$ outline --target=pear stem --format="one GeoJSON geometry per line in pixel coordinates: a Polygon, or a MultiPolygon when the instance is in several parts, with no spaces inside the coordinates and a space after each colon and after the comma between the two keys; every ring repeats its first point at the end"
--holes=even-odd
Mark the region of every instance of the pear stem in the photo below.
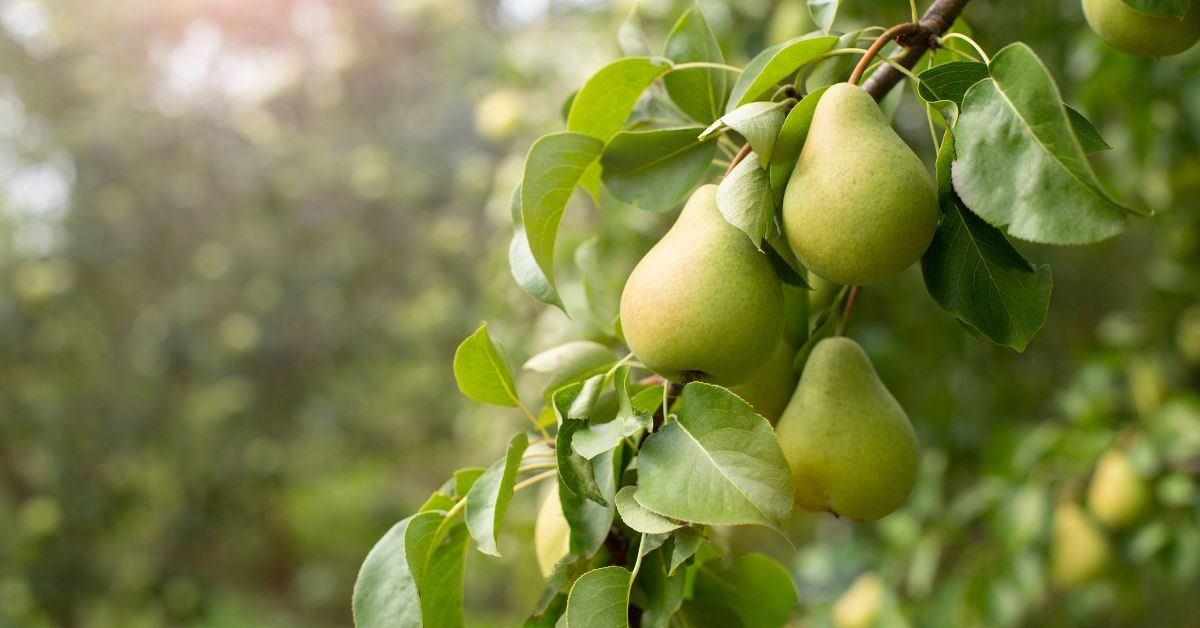
{"type": "Polygon", "coordinates": [[[878,52],[888,43],[894,39],[920,29],[919,22],[906,22],[892,27],[883,32],[868,49],[855,68],[848,82],[853,85],[859,85],[863,75],[878,52]]]}
{"type": "Polygon", "coordinates": [[[746,142],[730,162],[725,172],[724,176],[728,176],[737,165],[748,156],[752,149],[750,143],[746,142]]]}
{"type": "Polygon", "coordinates": [[[836,336],[844,336],[854,307],[861,289],[860,285],[855,285],[851,287],[843,313],[842,318],[837,328],[836,336]]]}
{"type": "MultiPolygon", "coordinates": [[[[906,68],[912,69],[928,49],[937,45],[935,37],[947,32],[970,0],[934,0],[919,20],[919,28],[899,38],[907,50],[896,63],[906,68]]],[[[904,76],[892,66],[884,66],[874,73],[863,83],[863,88],[877,100],[882,99],[904,76]]]]}

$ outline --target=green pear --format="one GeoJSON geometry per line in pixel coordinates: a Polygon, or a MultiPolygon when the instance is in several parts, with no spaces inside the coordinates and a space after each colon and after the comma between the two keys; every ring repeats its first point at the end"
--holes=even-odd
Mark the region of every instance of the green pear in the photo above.
{"type": "Polygon", "coordinates": [[[837,628],[869,628],[876,625],[879,618],[885,595],[884,584],[878,576],[868,571],[860,576],[835,603],[832,614],[833,622],[837,628]]]}
{"type": "Polygon", "coordinates": [[[748,237],[725,220],[716,205],[716,185],[704,185],[694,192],[671,229],[640,261],[626,282],[620,304],[621,325],[629,348],[645,366],[669,380],[702,380],[729,387],[747,379],[776,347],[783,330],[783,300],[781,284],[767,256],[756,249],[748,237]]]}
{"type": "Polygon", "coordinates": [[[1097,519],[1108,528],[1114,530],[1121,529],[1136,521],[1146,508],[1149,501],[1149,491],[1145,483],[1134,467],[1128,455],[1119,449],[1114,449],[1105,453],[1099,460],[1089,486],[1087,503],[1089,509],[1097,519]]]}
{"type": "Polygon", "coordinates": [[[1105,570],[1111,560],[1111,551],[1108,539],[1102,531],[1075,502],[1063,502],[1056,507],[1053,518],[1053,533],[1051,543],[1051,578],[1057,585],[1064,587],[1072,587],[1092,581],[1105,570]]]}
{"type": "Polygon", "coordinates": [[[862,89],[846,82],[830,86],[817,104],[810,130],[785,192],[783,204],[783,223],[789,245],[809,270],[827,280],[841,284],[871,284],[887,278],[915,263],[932,242],[939,217],[937,193],[934,181],[921,160],[892,129],[874,100],[862,89]]]}
{"type": "Polygon", "coordinates": [[[776,428],[781,447],[793,472],[796,504],[808,510],[828,512],[860,521],[871,521],[891,513],[904,503],[911,492],[916,479],[919,453],[916,435],[906,413],[880,380],[866,354],[857,343],[847,337],[830,337],[817,343],[810,354],[795,392],[776,428]]]}
{"type": "Polygon", "coordinates": [[[1137,56],[1155,58],[1178,54],[1191,48],[1200,38],[1200,2],[1193,1],[1184,17],[1154,16],[1139,12],[1128,5],[1122,0],[1083,0],[1082,5],[1088,23],[1101,39],[1120,51],[1137,56]]]}
{"type": "Polygon", "coordinates": [[[783,338],[766,362],[761,365],[750,378],[730,390],[749,403],[757,413],[765,418],[773,425],[777,422],[795,390],[799,376],[792,365],[798,349],[789,339],[783,338]]]}
{"type": "Polygon", "coordinates": [[[535,521],[535,552],[540,570],[544,578],[549,578],[556,564],[569,553],[570,527],[563,514],[559,498],[557,484],[554,484],[545,498],[535,521]]]}

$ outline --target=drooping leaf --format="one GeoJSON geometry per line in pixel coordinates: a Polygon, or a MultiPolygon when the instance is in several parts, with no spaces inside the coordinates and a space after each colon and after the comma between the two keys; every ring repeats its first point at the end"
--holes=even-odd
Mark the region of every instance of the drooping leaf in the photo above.
{"type": "Polygon", "coordinates": [[[519,183],[513,194],[511,212],[514,230],[509,249],[509,262],[511,275],[522,289],[541,302],[565,309],[555,288],[546,277],[533,256],[524,226],[521,208],[521,187],[519,183]]]}
{"type": "Polygon", "coordinates": [[[716,525],[754,524],[778,527],[791,513],[793,498],[791,473],[770,424],[754,412],[750,405],[724,388],[694,381],[684,387],[676,413],[677,419],[666,423],[644,441],[638,456],[638,482],[637,501],[650,510],[676,520],[716,525]]]}
{"type": "Polygon", "coordinates": [[[512,496],[515,481],[524,451],[528,446],[528,437],[523,431],[514,436],[509,445],[505,457],[490,466],[476,481],[466,496],[465,517],[470,534],[481,552],[494,556],[500,556],[496,541],[512,496]]]}
{"type": "Polygon", "coordinates": [[[773,153],[776,140],[785,119],[785,102],[750,102],[723,116],[700,135],[703,140],[722,126],[727,126],[745,137],[758,156],[760,165],[765,167],[773,153]]]}
{"type": "Polygon", "coordinates": [[[781,81],[832,48],[837,41],[837,37],[799,37],[766,49],[760,53],[747,65],[734,86],[725,109],[730,112],[747,103],[755,101],[774,90],[776,85],[781,81]]]}
{"type": "Polygon", "coordinates": [[[762,554],[751,553],[737,556],[728,566],[717,560],[705,562],[698,570],[694,585],[694,597],[718,604],[731,609],[739,616],[743,625],[766,628],[778,628],[784,625],[798,602],[794,584],[787,569],[775,561],[762,554]]]}
{"type": "Polygon", "coordinates": [[[605,372],[616,360],[612,350],[605,346],[591,341],[571,341],[543,351],[527,360],[522,368],[539,373],[551,375],[550,380],[545,387],[547,391],[554,391],[566,384],[581,380],[596,374],[605,372]]]}
{"type": "Polygon", "coordinates": [[[607,190],[616,198],[629,205],[652,211],[666,211],[676,206],[687,197],[692,190],[702,182],[711,165],[717,149],[716,138],[703,141],[696,139],[702,130],[699,126],[641,131],[622,131],[613,136],[605,148],[601,161],[603,182],[607,190]]]}
{"type": "Polygon", "coordinates": [[[1066,106],[1067,113],[1073,130],[1085,153],[1089,154],[1113,149],[1103,139],[1093,124],[1081,113],[1070,106],[1066,106]]]}
{"type": "Polygon", "coordinates": [[[621,462],[620,449],[614,449],[601,454],[591,461],[594,477],[601,494],[608,505],[603,506],[594,501],[573,493],[565,487],[560,474],[559,481],[559,497],[565,518],[571,527],[568,560],[576,560],[590,557],[603,545],[612,525],[615,514],[616,468],[621,462]]]}
{"type": "Polygon", "coordinates": [[[704,539],[703,535],[698,529],[689,526],[676,530],[673,535],[674,542],[670,559],[669,572],[674,574],[679,566],[694,555],[704,539]]]}
{"type": "Polygon", "coordinates": [[[590,571],[579,578],[571,589],[566,608],[566,628],[628,628],[628,614],[629,592],[632,574],[627,569],[617,566],[609,566],[590,571]]]}
{"type": "Polygon", "coordinates": [[[965,94],[971,86],[989,77],[989,70],[987,64],[981,62],[955,61],[932,67],[918,74],[918,94],[927,102],[951,101],[961,108],[965,94]]]}
{"type": "MultiPolygon", "coordinates": [[[[575,452],[589,460],[617,446],[627,437],[632,436],[642,430],[650,429],[652,422],[650,414],[635,408],[629,394],[629,365],[623,365],[614,373],[614,379],[618,404],[618,410],[614,419],[603,423],[595,423],[576,433],[572,442],[575,452]]],[[[652,394],[658,398],[658,390],[653,390],[652,394]]]]}
{"type": "Polygon", "coordinates": [[[762,241],[775,231],[775,208],[768,175],[751,153],[737,165],[719,184],[716,196],[717,206],[725,220],[745,233],[758,250],[762,250],[762,241]]]}
{"type": "Polygon", "coordinates": [[[681,524],[648,510],[635,500],[634,496],[637,491],[636,486],[624,486],[617,494],[615,499],[618,512],[625,524],[634,530],[646,534],[663,534],[679,528],[681,524]]]}
{"type": "Polygon", "coordinates": [[[966,94],[955,132],[957,157],[952,167],[954,188],[966,206],[993,226],[1005,226],[1011,236],[1037,242],[1056,244],[1081,244],[1107,239],[1124,229],[1129,209],[1114,201],[1100,186],[1073,131],[1055,83],[1041,62],[1029,47],[1019,43],[1007,46],[995,55],[990,66],[991,78],[976,83],[966,94]]]}
{"type": "Polygon", "coordinates": [[[665,551],[654,551],[646,554],[636,578],[630,600],[642,609],[641,624],[642,628],[669,628],[671,617],[682,606],[686,578],[684,572],[673,576],[669,573],[665,551]]]}
{"type": "Polygon", "coordinates": [[[822,31],[828,33],[831,29],[842,0],[807,0],[808,7],[815,23],[822,31]]]}
{"type": "Polygon", "coordinates": [[[567,121],[567,132],[585,134],[605,142],[622,129],[634,106],[644,91],[658,78],[669,70],[670,64],[665,60],[646,57],[630,57],[617,60],[603,67],[587,80],[574,99],[567,121]]]}
{"type": "Polygon", "coordinates": [[[592,463],[574,450],[573,441],[588,425],[588,418],[595,403],[599,385],[604,375],[598,375],[587,382],[569,385],[555,392],[552,399],[559,422],[555,448],[560,484],[573,494],[593,501],[601,506],[608,506],[607,501],[596,481],[592,463]]]}
{"type": "Polygon", "coordinates": [[[938,304],[962,322],[995,342],[1022,351],[1044,323],[1053,283],[1049,267],[1045,265],[1036,268],[1026,261],[998,229],[989,225],[962,206],[950,183],[950,164],[954,158],[954,135],[947,130],[937,160],[937,174],[942,215],[933,243],[922,258],[922,269],[927,288],[938,304]]]}
{"type": "MultiPolygon", "coordinates": [[[[706,124],[715,120],[724,110],[725,101],[728,95],[730,81],[726,70],[714,68],[693,68],[669,72],[664,78],[664,85],[673,102],[686,114],[696,120],[706,124]]],[[[717,40],[708,23],[698,6],[693,6],[684,13],[675,24],[667,38],[663,55],[678,64],[696,62],[724,63],[724,58],[717,40]]]]}
{"type": "Polygon", "coordinates": [[[819,100],[827,88],[822,87],[804,97],[788,114],[778,134],[769,168],[769,179],[776,208],[781,208],[786,187],[804,144],[819,100]]]}
{"type": "Polygon", "coordinates": [[[461,392],[468,398],[478,402],[507,407],[516,407],[520,404],[508,365],[488,335],[486,322],[480,325],[478,329],[458,346],[453,359],[453,369],[456,381],[461,392]]]}
{"type": "Polygon", "coordinates": [[[1148,15],[1162,17],[1174,17],[1181,18],[1185,16],[1193,0],[1121,0],[1127,5],[1137,11],[1148,15]]]}

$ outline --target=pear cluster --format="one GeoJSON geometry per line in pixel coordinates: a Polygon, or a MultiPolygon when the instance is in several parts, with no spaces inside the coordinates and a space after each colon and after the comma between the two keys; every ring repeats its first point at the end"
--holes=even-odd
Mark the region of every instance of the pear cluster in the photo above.
{"type": "MultiPolygon", "coordinates": [[[[673,382],[701,380],[731,389],[774,425],[794,478],[796,504],[808,510],[831,513],[860,521],[872,521],[893,512],[905,502],[915,483],[919,454],[916,435],[906,413],[880,380],[864,350],[848,337],[827,338],[815,344],[800,375],[793,366],[805,329],[790,335],[785,327],[785,289],[768,257],[742,232],[726,221],[717,205],[717,185],[705,185],[694,192],[671,229],[641,260],[626,281],[620,305],[621,327],[629,348],[645,366],[673,382]]],[[[808,136],[785,192],[781,220],[788,247],[807,267],[815,285],[864,284],[882,281],[913,265],[930,245],[939,219],[936,185],[920,158],[893,131],[875,101],[861,88],[844,82],[828,88],[816,107],[808,136]]]]}
{"type": "Polygon", "coordinates": [[[1184,17],[1160,16],[1150,15],[1137,11],[1122,0],[1082,0],[1082,6],[1088,23],[1100,38],[1113,47],[1123,52],[1140,57],[1157,58],[1179,54],[1191,48],[1200,40],[1200,3],[1192,2],[1184,17]]]}

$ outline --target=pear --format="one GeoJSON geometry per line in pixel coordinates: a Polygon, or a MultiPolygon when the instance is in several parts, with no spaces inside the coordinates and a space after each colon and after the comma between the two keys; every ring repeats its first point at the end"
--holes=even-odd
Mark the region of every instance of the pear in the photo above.
{"type": "Polygon", "coordinates": [[[1111,551],[1108,540],[1103,531],[1074,502],[1063,502],[1056,507],[1053,519],[1053,532],[1051,550],[1051,578],[1057,585],[1064,587],[1072,587],[1092,581],[1105,570],[1111,560],[1111,551]]]}
{"type": "Polygon", "coordinates": [[[1200,2],[1192,2],[1189,9],[1183,18],[1147,15],[1134,9],[1121,0],[1083,0],[1082,5],[1088,23],[1101,39],[1122,52],[1143,57],[1156,58],[1178,54],[1191,48],[1200,38],[1200,2]]]}
{"type": "Polygon", "coordinates": [[[704,185],[694,192],[671,229],[639,262],[626,282],[620,304],[621,326],[630,350],[650,369],[670,380],[702,380],[728,387],[746,380],[775,349],[783,330],[783,300],[781,284],[768,257],[757,249],[746,235],[726,221],[716,206],[716,185],[704,185]]]}
{"type": "Polygon", "coordinates": [[[1118,448],[1105,453],[1099,460],[1089,486],[1087,504],[1089,509],[1099,521],[1111,530],[1117,530],[1125,527],[1134,522],[1144,511],[1149,501],[1149,492],[1145,483],[1134,467],[1128,455],[1118,448]]]}
{"type": "Polygon", "coordinates": [[[846,82],[830,86],[817,104],[810,130],[786,189],[783,204],[783,223],[789,245],[809,270],[825,279],[838,284],[870,284],[888,278],[916,262],[932,241],[940,215],[935,182],[920,159],[891,128],[875,101],[862,89],[846,82]]]}
{"type": "Polygon", "coordinates": [[[794,369],[793,364],[798,348],[788,339],[784,337],[770,357],[749,379],[729,389],[749,403],[757,413],[765,418],[773,425],[777,422],[795,390],[799,376],[794,369]]]}
{"type": "Polygon", "coordinates": [[[795,392],[776,428],[781,447],[793,472],[796,505],[812,511],[826,511],[860,521],[871,521],[891,513],[905,502],[915,483],[918,464],[918,444],[914,430],[904,410],[882,383],[865,353],[857,343],[847,337],[830,337],[817,343],[810,354],[795,392]]]}
{"type": "Polygon", "coordinates": [[[837,628],[870,628],[876,625],[885,596],[884,585],[878,576],[870,572],[861,575],[835,603],[832,614],[833,622],[837,628]]]}
{"type": "Polygon", "coordinates": [[[563,514],[559,498],[557,484],[554,484],[548,492],[535,521],[535,552],[540,570],[544,578],[549,578],[558,562],[569,553],[570,527],[563,514]]]}

